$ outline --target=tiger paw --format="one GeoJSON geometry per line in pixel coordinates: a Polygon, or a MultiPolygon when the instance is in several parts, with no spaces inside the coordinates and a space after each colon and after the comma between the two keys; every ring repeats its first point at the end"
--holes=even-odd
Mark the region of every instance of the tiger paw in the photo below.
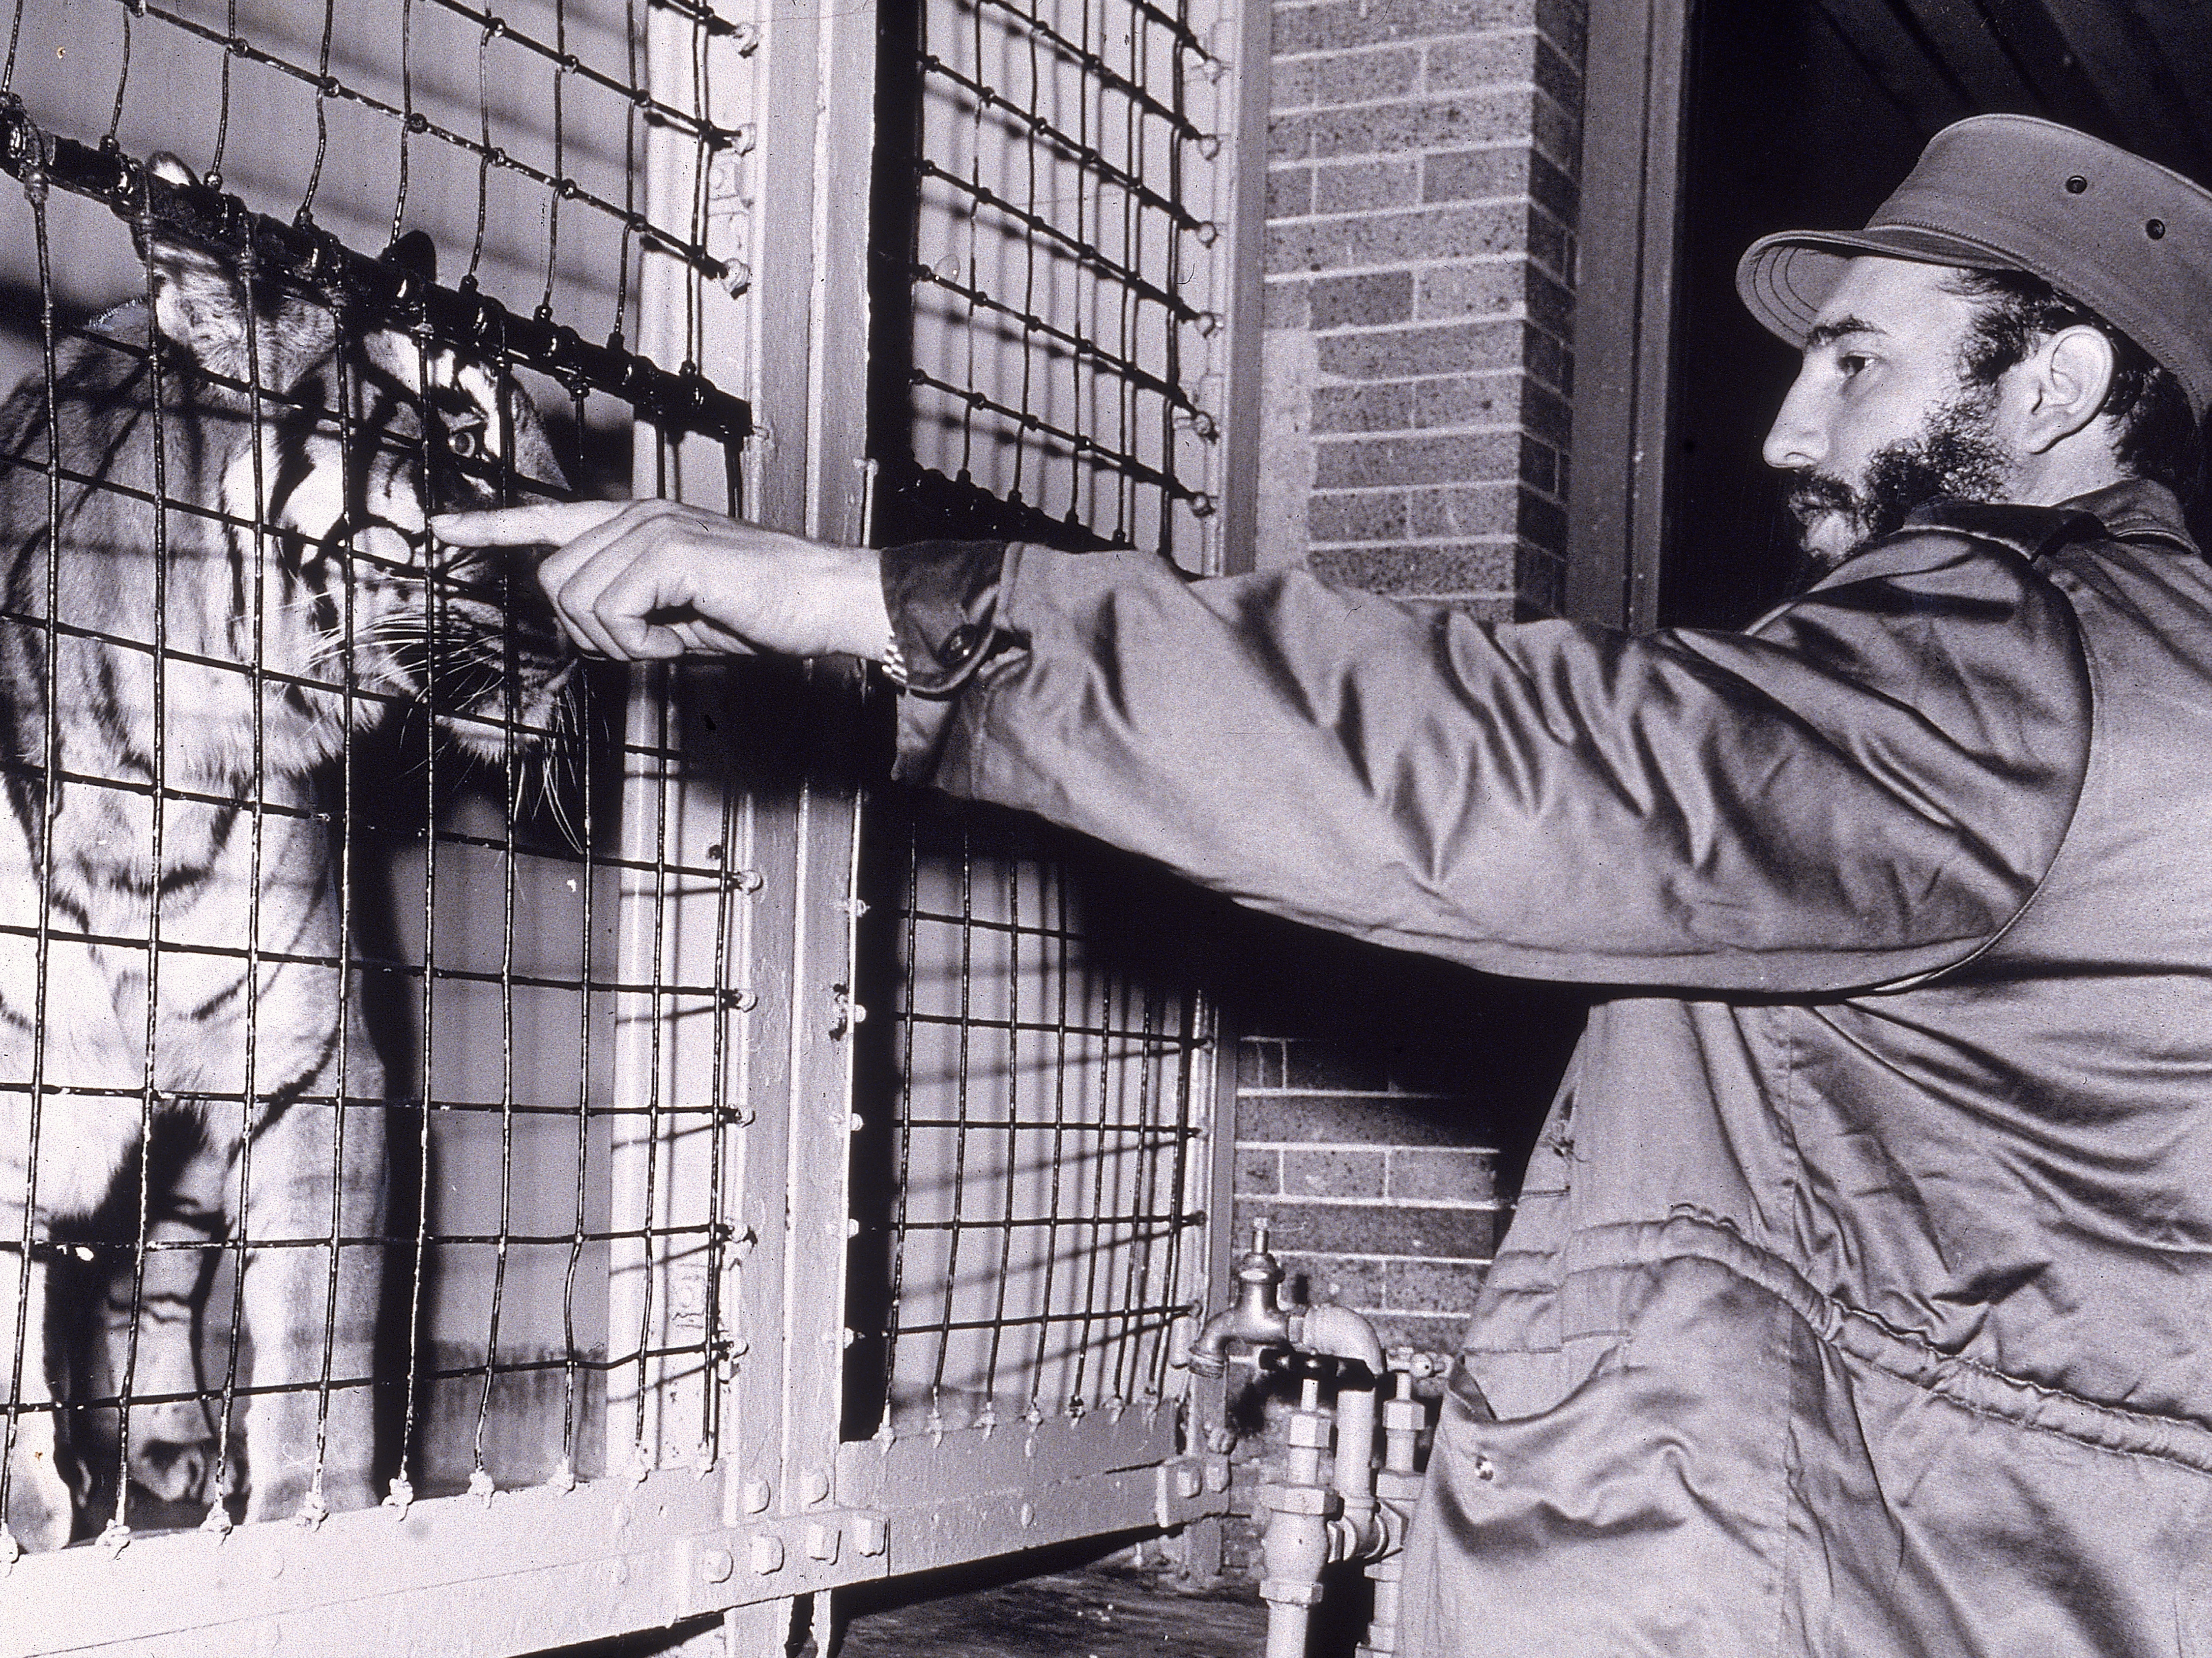
{"type": "Polygon", "coordinates": [[[59,1470],[50,1417],[26,1418],[20,1426],[17,1445],[9,1462],[9,1477],[4,1513],[0,1513],[0,1525],[21,1551],[34,1552],[60,1549],[69,1543],[73,1526],[74,1510],[70,1484],[59,1470]]]}

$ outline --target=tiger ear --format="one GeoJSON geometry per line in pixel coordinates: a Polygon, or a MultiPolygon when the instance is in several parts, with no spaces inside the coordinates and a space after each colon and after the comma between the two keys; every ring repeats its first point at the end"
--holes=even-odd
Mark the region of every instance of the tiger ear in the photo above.
{"type": "MultiPolygon", "coordinates": [[[[137,228],[137,249],[149,272],[155,326],[160,333],[211,369],[231,375],[241,372],[246,356],[246,294],[234,259],[187,240],[165,221],[149,218],[137,228]]],[[[200,180],[178,157],[163,152],[151,158],[148,169],[154,178],[179,188],[198,189],[200,180]]]]}
{"type": "Polygon", "coordinates": [[[434,243],[427,233],[418,229],[409,232],[391,243],[379,257],[381,263],[416,277],[424,284],[434,284],[437,274],[437,255],[434,243]]]}

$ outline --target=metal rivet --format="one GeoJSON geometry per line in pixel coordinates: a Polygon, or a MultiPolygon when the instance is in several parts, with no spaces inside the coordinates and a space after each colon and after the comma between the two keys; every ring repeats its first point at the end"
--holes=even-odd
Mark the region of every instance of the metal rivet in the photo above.
{"type": "Polygon", "coordinates": [[[2145,229],[2147,236],[2154,241],[2163,239],[2166,228],[2164,221],[2155,218],[2146,221],[2145,229]]]}
{"type": "Polygon", "coordinates": [[[757,1513],[764,1511],[769,1506],[771,1494],[769,1484],[763,1480],[756,1479],[746,1481],[742,1489],[741,1502],[746,1512],[757,1513]]]}
{"type": "Polygon", "coordinates": [[[2086,192],[2088,182],[2083,175],[2075,174],[2067,178],[2064,186],[2069,193],[2078,195],[2086,192]]]}
{"type": "Polygon", "coordinates": [[[750,1564],[752,1571],[757,1575],[769,1575],[781,1570],[784,1563],[784,1546],[780,1538],[765,1535],[757,1535],[750,1541],[750,1564]]]}
{"type": "Polygon", "coordinates": [[[1033,1504],[1025,1502],[1021,1504],[1018,1515],[1018,1524],[1025,1529],[1034,1525],[1036,1516],[1036,1512],[1033,1504]]]}
{"type": "Polygon", "coordinates": [[[700,1558],[700,1574],[706,1582],[715,1583],[726,1582],[734,1572],[734,1560],[730,1551],[714,1547],[705,1551],[700,1558]]]}
{"type": "Polygon", "coordinates": [[[1486,1482],[1494,1480],[1496,1477],[1496,1466],[1487,1456],[1477,1458],[1476,1472],[1479,1478],[1486,1482]]]}

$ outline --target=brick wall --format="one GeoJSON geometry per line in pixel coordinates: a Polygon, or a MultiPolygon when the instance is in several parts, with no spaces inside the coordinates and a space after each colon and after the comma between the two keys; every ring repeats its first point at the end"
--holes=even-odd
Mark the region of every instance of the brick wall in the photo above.
{"type": "Polygon", "coordinates": [[[1274,9],[1267,251],[1267,389],[1261,558],[1264,564],[1305,559],[1331,578],[1394,593],[1449,596],[1489,617],[1558,613],[1562,588],[1583,9],[1578,0],[1278,0],[1274,9]]]}
{"type": "Polygon", "coordinates": [[[1407,1087],[1378,1056],[1346,1053],[1341,1043],[1325,1039],[1252,1037],[1240,1050],[1237,1192],[1243,1237],[1255,1216],[1271,1219],[1273,1247],[1309,1300],[1334,1301],[1367,1313],[1387,1344],[1449,1352],[1497,1240],[1498,1147],[1487,1143],[1460,1091],[1407,1087]]]}
{"type": "MultiPolygon", "coordinates": [[[[1274,0],[1259,564],[1306,563],[1331,579],[1398,594],[1445,598],[1492,619],[1559,613],[1564,588],[1574,250],[1583,37],[1582,0],[1274,0]]],[[[1513,1180],[1581,1018],[1579,1000],[1246,918],[1227,1013],[1239,1031],[1236,1214],[1240,1238],[1264,1214],[1296,1291],[1368,1314],[1388,1344],[1451,1352],[1507,1217],[1513,1180]]],[[[1249,1521],[1229,1527],[1227,1559],[1251,1569],[1257,1544],[1249,1521]]]]}
{"type": "MultiPolygon", "coordinates": [[[[1279,0],[1274,3],[1261,564],[1307,563],[1332,579],[1398,594],[1448,598],[1489,618],[1557,613],[1562,586],[1583,9],[1577,0],[1279,0]]],[[[1572,1011],[1551,1000],[1530,1027],[1528,993],[1381,955],[1339,962],[1308,936],[1286,946],[1306,973],[1344,993],[1287,993],[1283,972],[1246,1002],[1239,1077],[1238,1214],[1271,1217],[1279,1251],[1310,1294],[1370,1313],[1390,1342],[1449,1351],[1503,1225],[1513,1141],[1530,1130],[1571,1031],[1572,1011]]]]}

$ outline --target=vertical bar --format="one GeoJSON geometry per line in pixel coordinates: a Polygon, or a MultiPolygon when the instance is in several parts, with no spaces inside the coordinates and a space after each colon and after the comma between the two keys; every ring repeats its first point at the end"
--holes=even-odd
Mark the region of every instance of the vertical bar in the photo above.
{"type": "Polygon", "coordinates": [[[1220,569],[1231,574],[1258,569],[1257,513],[1264,387],[1266,202],[1272,10],[1265,0],[1238,0],[1231,107],[1235,125],[1221,161],[1230,180],[1230,222],[1225,239],[1230,271],[1226,318],[1227,389],[1221,436],[1223,467],[1220,569]]]}
{"type": "MultiPolygon", "coordinates": [[[[702,736],[695,721],[677,718],[668,701],[678,672],[636,676],[626,722],[623,879],[617,977],[628,989],[617,997],[616,1103],[610,1169],[614,1207],[611,1330],[635,1332],[635,1361],[610,1375],[610,1456],[627,1440],[642,1466],[696,1462],[715,1456],[712,1315],[730,1306],[715,1278],[724,1262],[724,1226],[743,1226],[721,1212],[736,1118],[749,1111],[731,1071],[757,1039],[757,1029],[726,1042],[717,1026],[738,1008],[750,966],[750,909],[730,903],[730,882],[757,863],[752,844],[734,844],[721,787],[696,781],[684,749],[702,736]]],[[[639,277],[641,348],[658,360],[690,363],[719,383],[742,385],[750,355],[744,309],[675,258],[646,250],[639,277]]],[[[655,94],[729,127],[746,105],[747,82],[735,40],[674,9],[645,8],[647,83],[655,94]]],[[[656,223],[688,222],[696,240],[719,235],[705,145],[659,124],[647,124],[643,138],[646,212],[656,223]]],[[[719,442],[640,427],[635,475],[660,477],[663,492],[720,509],[731,499],[726,457],[719,442]]]]}
{"type": "Polygon", "coordinates": [[[1584,263],[1576,296],[1577,378],[1571,456],[1566,607],[1571,617],[1635,628],[1656,626],[1665,517],[1665,480],[1680,231],[1680,195],[1688,54],[1687,0],[1655,0],[1648,6],[1600,5],[1590,13],[1579,241],[1619,253],[1584,263]]]}

